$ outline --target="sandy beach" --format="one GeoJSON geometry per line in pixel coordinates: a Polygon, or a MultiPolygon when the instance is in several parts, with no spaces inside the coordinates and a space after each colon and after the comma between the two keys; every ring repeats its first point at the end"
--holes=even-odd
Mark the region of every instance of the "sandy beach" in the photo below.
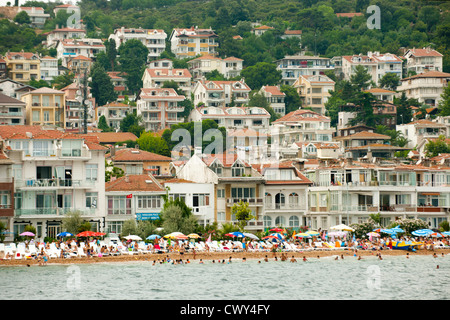
{"type": "MultiPolygon", "coordinates": [[[[147,261],[151,262],[163,259],[168,256],[172,259],[180,259],[198,263],[201,258],[203,261],[214,260],[228,260],[231,256],[232,260],[253,259],[259,259],[263,260],[266,256],[270,260],[274,260],[274,252],[204,252],[196,253],[194,258],[194,253],[185,253],[182,255],[176,252],[170,252],[172,253],[152,254],[126,255],[115,256],[72,258],[63,259],[61,258],[53,258],[48,260],[47,265],[54,264],[70,264],[93,263],[108,263],[134,261],[147,261]]],[[[283,252],[289,260],[294,256],[299,262],[303,257],[310,258],[314,258],[339,255],[345,257],[353,258],[354,250],[334,250],[332,251],[316,251],[294,252],[283,252]]],[[[410,256],[421,255],[432,255],[436,253],[438,256],[450,254],[450,250],[446,249],[438,249],[432,250],[420,249],[415,252],[411,252],[403,250],[382,250],[378,252],[383,256],[406,256],[408,253],[410,256]]],[[[14,259],[8,260],[0,260],[0,266],[39,266],[39,262],[34,259],[22,259],[18,260],[14,259]]],[[[369,256],[376,256],[378,251],[368,250],[358,250],[356,254],[362,257],[369,256]]],[[[277,252],[276,256],[280,262],[282,252],[277,252]]]]}

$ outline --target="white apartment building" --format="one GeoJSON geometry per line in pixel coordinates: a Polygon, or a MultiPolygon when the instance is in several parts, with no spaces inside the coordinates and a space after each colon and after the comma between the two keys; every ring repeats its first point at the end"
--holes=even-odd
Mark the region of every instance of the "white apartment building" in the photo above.
{"type": "Polygon", "coordinates": [[[404,55],[404,57],[406,60],[406,73],[407,75],[411,70],[417,74],[424,73],[430,71],[443,71],[443,55],[437,51],[428,47],[426,48],[418,48],[408,49],[404,55]]]}
{"type": "Polygon", "coordinates": [[[46,20],[46,19],[50,17],[50,14],[46,14],[43,8],[41,7],[19,7],[18,9],[18,13],[22,11],[26,11],[29,16],[31,21],[31,24],[33,27],[40,28],[44,27],[46,20]]]}
{"type": "Polygon", "coordinates": [[[233,78],[239,76],[241,71],[243,70],[243,60],[235,57],[228,57],[224,59],[214,56],[208,55],[204,55],[197,58],[191,60],[187,62],[194,81],[200,80],[209,72],[216,70],[220,73],[226,78],[233,78]]]}
{"type": "Polygon", "coordinates": [[[54,48],[57,46],[58,42],[63,40],[70,39],[82,39],[86,37],[86,30],[82,29],[72,28],[67,27],[61,28],[60,29],[57,25],[57,28],[47,33],[47,37],[45,43],[44,41],[44,45],[48,48],[54,48]]]}
{"type": "Polygon", "coordinates": [[[171,42],[171,50],[175,55],[177,59],[190,58],[194,57],[197,55],[210,55],[214,56],[218,55],[217,48],[219,44],[217,40],[218,36],[212,29],[200,29],[197,27],[193,27],[189,28],[174,28],[168,40],[171,42]]]}
{"type": "Polygon", "coordinates": [[[85,38],[81,40],[73,39],[68,39],[59,41],[56,48],[57,50],[57,58],[62,60],[62,66],[67,67],[69,60],[79,56],[83,56],[88,58],[92,58],[100,52],[102,51],[106,51],[106,48],[103,43],[101,39],[91,39],[85,38]]]}
{"type": "Polygon", "coordinates": [[[133,107],[127,104],[122,103],[118,102],[112,102],[102,106],[96,107],[96,119],[98,124],[99,117],[104,116],[107,124],[116,131],[120,130],[120,123],[128,114],[132,112],[133,107]]]}
{"type": "Polygon", "coordinates": [[[259,92],[260,93],[265,96],[270,106],[274,111],[276,113],[282,116],[284,116],[286,111],[285,104],[285,93],[281,92],[279,86],[262,86],[259,92]]]}
{"type": "Polygon", "coordinates": [[[26,117],[26,103],[20,100],[13,98],[2,93],[0,93],[0,125],[24,125],[26,117]]]}
{"type": "Polygon", "coordinates": [[[405,92],[407,98],[412,98],[417,99],[421,103],[437,107],[441,100],[441,96],[446,87],[447,87],[450,80],[450,73],[446,73],[438,71],[430,71],[412,76],[401,80],[401,85],[396,90],[401,93],[405,92]]]}
{"type": "Polygon", "coordinates": [[[196,106],[201,103],[208,107],[228,107],[233,102],[235,106],[240,106],[248,104],[249,100],[250,87],[245,83],[244,79],[237,81],[210,81],[204,79],[197,81],[193,89],[194,99],[194,105],[196,106]]]}
{"type": "Polygon", "coordinates": [[[431,166],[425,166],[421,164],[409,165],[397,164],[393,162],[346,162],[341,160],[333,163],[323,164],[315,169],[305,170],[305,176],[315,184],[309,188],[308,211],[308,223],[312,229],[327,229],[331,226],[343,223],[347,225],[354,223],[362,223],[368,220],[370,214],[381,213],[381,226],[387,227],[397,219],[406,218],[418,218],[427,222],[430,228],[437,228],[442,221],[449,219],[450,199],[450,172],[447,167],[431,166]]]}
{"type": "Polygon", "coordinates": [[[351,76],[355,74],[355,70],[356,66],[360,65],[365,67],[372,78],[372,80],[376,85],[380,79],[387,73],[393,73],[397,75],[401,80],[402,76],[402,60],[397,56],[393,54],[387,53],[381,54],[378,52],[368,52],[367,55],[362,55],[362,54],[350,56],[342,56],[342,71],[346,80],[350,80],[351,76]]]}
{"type": "Polygon", "coordinates": [[[135,39],[141,41],[144,46],[149,50],[148,59],[157,59],[160,55],[165,49],[165,42],[167,35],[164,30],[160,29],[150,29],[134,28],[130,28],[120,27],[122,28],[115,29],[113,34],[110,35],[108,39],[113,39],[116,44],[116,49],[118,49],[121,44],[131,39],[135,39]]]}
{"type": "Polygon", "coordinates": [[[58,76],[58,60],[59,59],[48,56],[40,57],[41,63],[40,67],[41,71],[41,79],[47,81],[51,82],[54,78],[58,76]]]}
{"type": "Polygon", "coordinates": [[[190,116],[190,121],[201,121],[206,119],[210,119],[216,121],[220,127],[225,127],[227,130],[249,128],[265,133],[269,128],[270,114],[264,108],[256,107],[208,107],[198,107],[192,110],[190,116]]]}
{"type": "Polygon", "coordinates": [[[12,80],[12,79],[7,78],[5,79],[0,80],[0,87],[1,93],[13,98],[20,99],[22,95],[34,90],[36,90],[37,89],[33,87],[17,81],[12,80]]]}
{"type": "Polygon", "coordinates": [[[306,110],[300,109],[291,112],[273,122],[270,127],[270,134],[272,138],[272,144],[282,147],[290,147],[293,142],[331,142],[333,133],[335,132],[335,128],[330,126],[331,121],[329,117],[321,115],[311,110],[306,110]]]}
{"type": "Polygon", "coordinates": [[[105,168],[105,154],[106,148],[102,146],[92,137],[71,134],[58,130],[47,130],[39,126],[25,126],[6,126],[0,127],[0,135],[8,147],[7,156],[13,162],[11,175],[14,179],[14,218],[10,230],[18,234],[22,233],[26,225],[33,225],[37,231],[37,238],[43,240],[46,236],[56,238],[56,234],[63,231],[62,226],[62,221],[68,212],[80,212],[84,220],[89,221],[95,230],[104,230],[105,202],[105,186],[104,182],[105,168]]]}
{"type": "Polygon", "coordinates": [[[282,74],[282,84],[290,85],[292,86],[297,79],[302,75],[317,75],[324,74],[324,72],[330,70],[334,70],[334,67],[329,58],[314,56],[294,55],[296,56],[287,56],[274,62],[277,64],[277,70],[281,70],[282,74]]]}
{"type": "Polygon", "coordinates": [[[184,107],[177,104],[185,99],[185,96],[178,95],[174,89],[170,88],[142,88],[138,94],[136,101],[137,115],[142,117],[144,126],[146,130],[157,131],[171,127],[171,125],[184,122],[184,118],[178,114],[184,111],[184,107]]]}
{"type": "Polygon", "coordinates": [[[418,120],[408,123],[399,125],[396,126],[396,130],[401,132],[405,138],[409,139],[406,147],[415,148],[425,140],[438,138],[441,134],[446,136],[447,132],[447,128],[446,124],[432,121],[424,119],[418,120]]]}
{"type": "Polygon", "coordinates": [[[188,69],[180,69],[158,68],[153,69],[148,67],[144,72],[142,79],[143,83],[143,88],[161,88],[164,84],[164,82],[173,81],[177,84],[180,90],[182,90],[185,96],[190,99],[191,95],[191,80],[192,76],[188,69]]]}

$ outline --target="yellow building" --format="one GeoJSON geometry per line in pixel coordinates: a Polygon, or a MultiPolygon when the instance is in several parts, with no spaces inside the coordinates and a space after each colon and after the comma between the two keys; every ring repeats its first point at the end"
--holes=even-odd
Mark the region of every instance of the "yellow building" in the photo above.
{"type": "Polygon", "coordinates": [[[64,93],[65,92],[45,87],[31,91],[23,95],[20,99],[26,103],[26,125],[47,125],[65,128],[65,98],[64,93]]]}
{"type": "Polygon", "coordinates": [[[331,95],[329,92],[330,90],[334,90],[335,84],[333,80],[328,77],[324,75],[300,75],[300,77],[296,80],[294,84],[294,88],[296,88],[299,95],[302,100],[302,105],[305,107],[310,107],[314,111],[320,114],[325,114],[325,104],[328,100],[331,95]]]}
{"type": "Polygon", "coordinates": [[[23,52],[7,52],[4,58],[5,62],[6,60],[9,76],[12,80],[20,82],[28,82],[33,79],[37,80],[41,80],[41,72],[40,59],[38,55],[34,53],[21,51],[23,52]]]}

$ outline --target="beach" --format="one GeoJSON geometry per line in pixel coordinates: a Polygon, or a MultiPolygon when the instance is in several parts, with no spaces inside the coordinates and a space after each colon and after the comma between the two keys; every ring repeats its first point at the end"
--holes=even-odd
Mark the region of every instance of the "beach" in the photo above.
{"type": "MultiPolygon", "coordinates": [[[[147,261],[151,262],[164,259],[168,256],[171,260],[182,259],[185,263],[188,258],[191,263],[199,263],[200,259],[203,261],[222,260],[228,261],[231,256],[232,260],[240,261],[244,258],[249,259],[264,260],[266,256],[270,260],[275,260],[273,252],[259,252],[243,251],[233,252],[199,252],[194,255],[192,252],[181,254],[177,252],[163,253],[152,253],[133,255],[125,255],[96,257],[66,258],[52,258],[47,261],[47,265],[56,264],[77,264],[108,263],[141,261],[147,261]]],[[[354,255],[363,257],[370,256],[375,256],[379,253],[382,257],[387,256],[405,256],[428,255],[433,256],[435,253],[439,258],[442,254],[446,255],[450,253],[450,249],[433,249],[435,250],[420,249],[415,252],[403,250],[364,250],[358,249],[356,254],[354,250],[318,250],[299,252],[282,251],[275,254],[279,262],[283,253],[286,257],[288,262],[293,257],[300,263],[305,256],[308,259],[314,259],[331,256],[337,256],[352,259],[357,259],[354,255]]],[[[40,266],[38,260],[34,259],[12,259],[8,260],[0,260],[0,266],[40,266]]]]}

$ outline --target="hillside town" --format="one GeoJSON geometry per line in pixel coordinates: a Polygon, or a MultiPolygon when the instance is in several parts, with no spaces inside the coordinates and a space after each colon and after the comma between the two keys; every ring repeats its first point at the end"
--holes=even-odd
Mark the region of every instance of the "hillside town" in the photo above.
{"type": "MultiPolygon", "coordinates": [[[[221,39],[213,28],[182,25],[168,33],[162,29],[118,27],[106,38],[89,38],[84,20],[73,27],[56,25],[55,29],[45,33],[41,45],[50,55],[27,51],[7,51],[0,58],[0,221],[11,231],[10,240],[31,225],[40,239],[53,238],[63,230],[63,220],[70,212],[78,212],[94,231],[121,234],[126,221],[158,221],[166,199],[180,199],[189,207],[199,226],[239,224],[234,207],[245,202],[252,213],[244,230],[256,232],[274,228],[325,230],[334,225],[364,223],[373,214],[379,214],[383,227],[401,219],[422,219],[432,230],[450,219],[450,113],[442,112],[450,102],[449,84],[450,73],[444,72],[444,55],[431,47],[403,47],[400,54],[374,50],[327,58],[299,45],[297,52],[268,63],[246,67],[245,56],[219,56],[221,39]],[[181,133],[200,133],[200,144],[195,138],[179,147],[181,133]],[[133,66],[143,51],[145,66],[133,66]],[[113,68],[110,72],[99,66],[103,63],[113,68]],[[207,132],[215,136],[213,143],[207,132]]],[[[9,20],[25,11],[33,28],[41,28],[50,15],[39,7],[8,7],[9,20]]],[[[302,43],[302,30],[285,29],[279,39],[302,43]]],[[[253,21],[250,37],[262,37],[274,27],[253,21]]],[[[77,8],[74,4],[55,5],[54,12],[77,8]]],[[[236,33],[230,41],[243,41],[236,33]]],[[[342,13],[339,19],[353,19],[342,13]]]]}

